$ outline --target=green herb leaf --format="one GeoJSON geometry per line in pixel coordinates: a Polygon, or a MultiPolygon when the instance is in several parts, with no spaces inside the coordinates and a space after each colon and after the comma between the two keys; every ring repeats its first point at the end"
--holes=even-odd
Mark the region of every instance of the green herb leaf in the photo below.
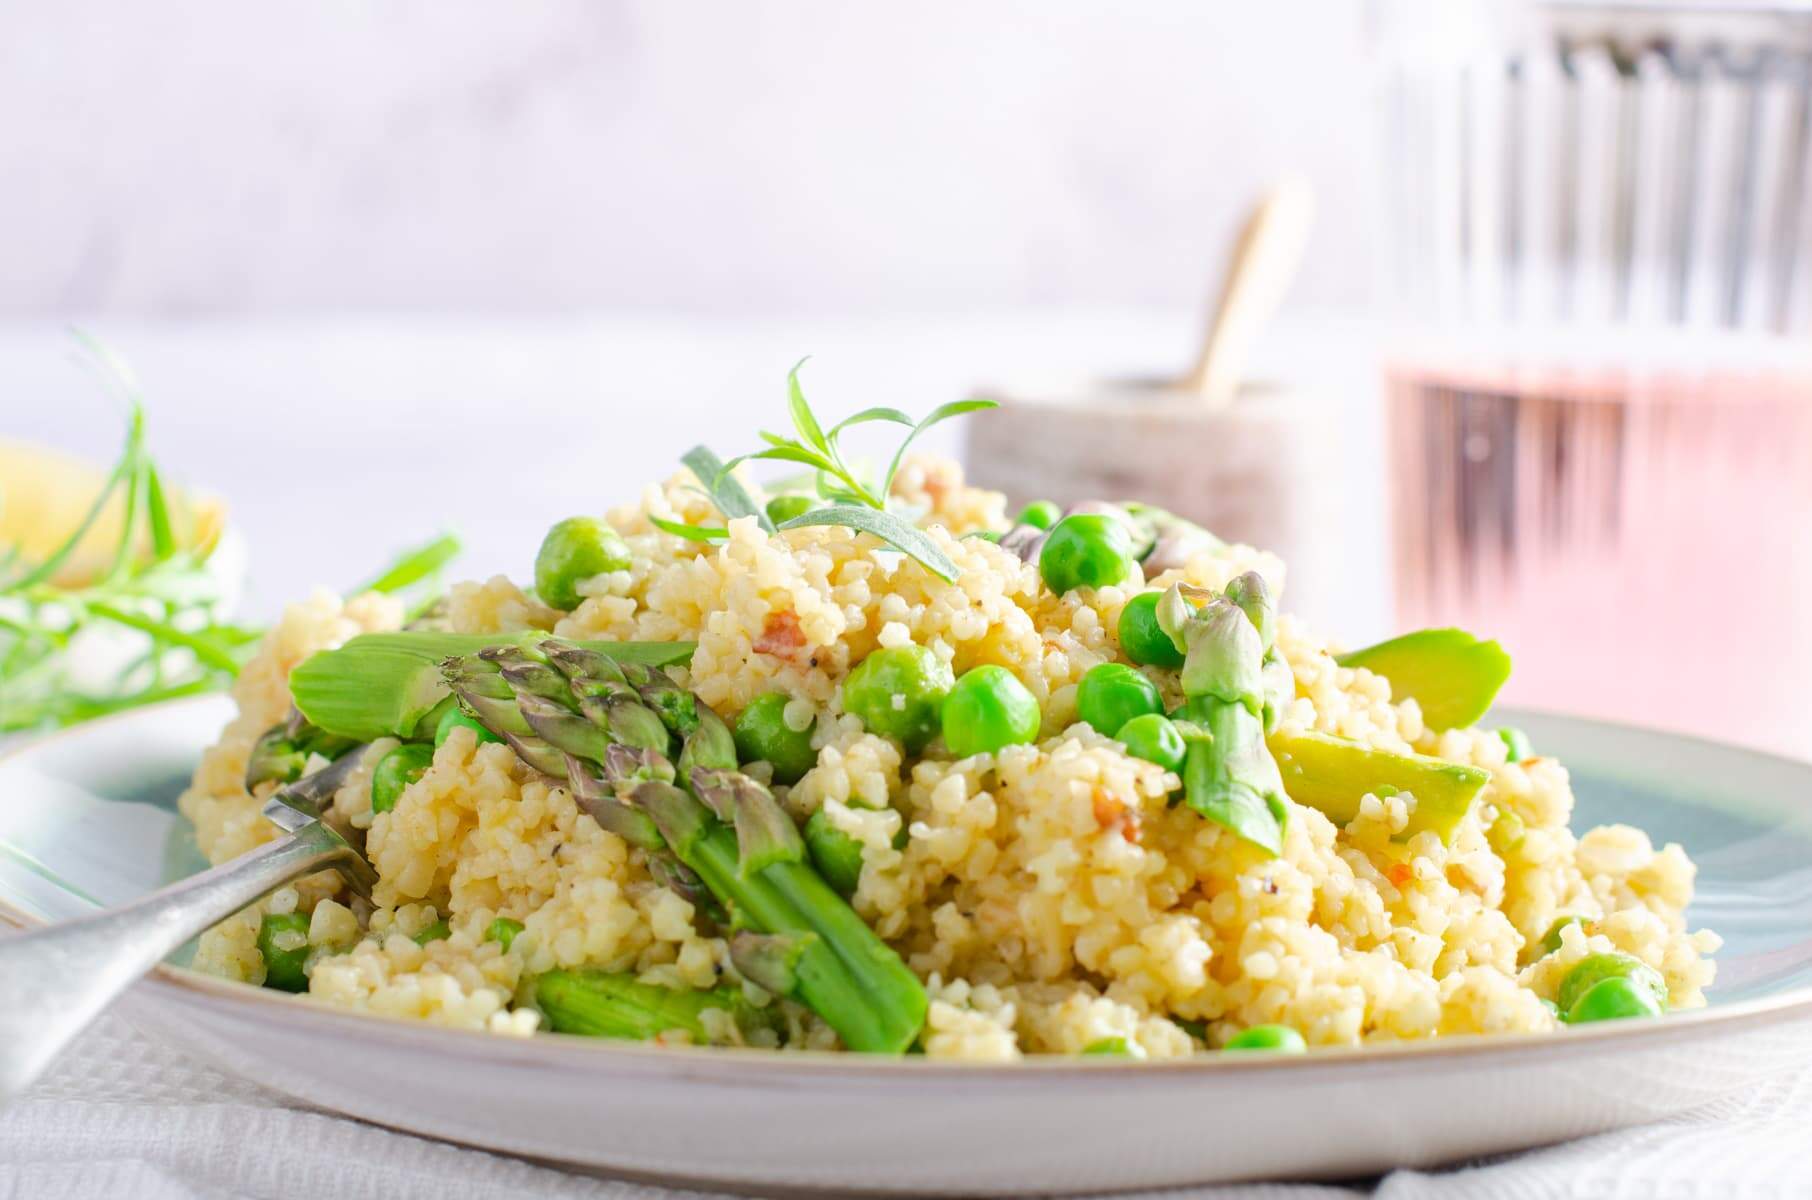
{"type": "Polygon", "coordinates": [[[147,462],[145,472],[146,511],[152,543],[153,558],[157,561],[167,560],[177,551],[177,543],[166,494],[161,483],[161,478],[155,466],[147,462]]]}
{"type": "Polygon", "coordinates": [[[742,462],[754,460],[786,461],[804,464],[823,471],[835,473],[837,466],[816,451],[802,446],[785,445],[772,447],[733,458],[725,467],[726,472],[733,469],[742,462]]]}
{"type": "Polygon", "coordinates": [[[754,517],[766,532],[774,533],[774,525],[761,507],[755,503],[741,483],[730,472],[735,463],[727,465],[705,446],[699,444],[686,453],[681,460],[693,473],[707,490],[713,502],[726,518],[754,517]]]}
{"type": "Polygon", "coordinates": [[[351,590],[350,596],[370,591],[391,594],[407,588],[438,573],[462,550],[459,538],[451,533],[446,533],[426,543],[403,552],[385,569],[369,581],[351,590]]]}
{"type": "Polygon", "coordinates": [[[812,526],[841,526],[874,535],[913,558],[947,582],[956,582],[959,569],[924,530],[887,511],[853,504],[837,504],[810,511],[784,523],[782,530],[812,526]]]}
{"type": "Polygon", "coordinates": [[[833,439],[844,430],[859,424],[883,421],[912,427],[915,423],[912,417],[900,410],[886,407],[873,407],[859,412],[837,423],[827,435],[833,439]]]}
{"type": "Polygon", "coordinates": [[[939,407],[912,428],[895,453],[882,483],[881,494],[884,498],[890,494],[894,478],[907,450],[918,436],[933,426],[952,417],[998,407],[998,401],[982,399],[971,399],[947,403],[939,407]]]}
{"type": "Polygon", "coordinates": [[[805,399],[798,378],[799,370],[808,359],[801,359],[788,373],[788,402],[790,415],[803,443],[827,455],[832,454],[831,447],[814,414],[805,399]]]}
{"type": "Polygon", "coordinates": [[[726,528],[703,527],[687,525],[679,522],[667,520],[650,514],[648,519],[656,528],[673,535],[696,542],[711,542],[725,539],[729,536],[726,528]]]}
{"type": "Polygon", "coordinates": [[[866,494],[853,491],[839,482],[837,478],[824,472],[817,472],[815,476],[815,489],[820,498],[833,501],[854,504],[865,507],[873,507],[866,494]]]}

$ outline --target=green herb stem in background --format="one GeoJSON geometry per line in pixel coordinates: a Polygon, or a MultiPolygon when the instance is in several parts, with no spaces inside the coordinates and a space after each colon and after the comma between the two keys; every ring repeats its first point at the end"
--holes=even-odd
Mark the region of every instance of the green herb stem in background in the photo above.
{"type": "MultiPolygon", "coordinates": [[[[219,690],[231,684],[264,632],[227,620],[218,582],[208,569],[214,544],[185,544],[164,478],[147,449],[145,410],[135,381],[126,366],[91,337],[77,335],[122,399],[126,410],[125,444],[79,523],[38,562],[26,562],[17,547],[0,547],[0,702],[0,733],[62,726],[161,701],[219,690]],[[58,577],[111,506],[117,504],[122,514],[121,530],[105,563],[82,580],[58,582],[58,577]],[[98,688],[75,681],[77,660],[122,634],[143,645],[98,688]]],[[[445,534],[424,545],[409,550],[357,591],[426,591],[460,547],[454,535],[445,534]]]]}

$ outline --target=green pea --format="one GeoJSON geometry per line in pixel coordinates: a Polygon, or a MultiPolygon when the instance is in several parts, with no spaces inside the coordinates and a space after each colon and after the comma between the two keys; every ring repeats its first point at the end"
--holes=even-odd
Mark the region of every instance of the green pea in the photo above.
{"type": "Polygon", "coordinates": [[[817,756],[810,743],[815,721],[803,730],[796,730],[786,723],[784,712],[790,698],[783,692],[770,692],[756,698],[738,715],[733,728],[734,741],[741,762],[765,761],[772,766],[774,781],[791,786],[816,764],[817,756]]]}
{"type": "Polygon", "coordinates": [[[391,811],[404,790],[419,779],[432,763],[433,747],[420,743],[406,743],[391,750],[381,759],[373,770],[371,785],[371,812],[378,813],[391,811]]]}
{"type": "Polygon", "coordinates": [[[1565,1020],[1570,1024],[1638,1017],[1660,1017],[1665,1011],[1664,1004],[1656,998],[1652,991],[1630,977],[1612,976],[1601,979],[1584,992],[1567,1012],[1565,1020]]]}
{"type": "Polygon", "coordinates": [[[1171,720],[1159,713],[1145,713],[1126,722],[1115,735],[1130,755],[1161,766],[1170,771],[1181,771],[1186,753],[1186,744],[1181,734],[1171,720]]]}
{"type": "Polygon", "coordinates": [[[485,940],[498,943],[504,951],[508,951],[517,935],[524,931],[525,927],[522,922],[506,917],[497,917],[487,926],[484,936],[485,940]]]}
{"type": "Polygon", "coordinates": [[[556,609],[569,611],[577,607],[583,598],[576,589],[580,581],[608,572],[628,569],[631,564],[629,549],[620,535],[596,517],[577,516],[557,522],[547,533],[536,556],[534,572],[536,593],[543,602],[556,609]]]}
{"type": "Polygon", "coordinates": [[[1557,1019],[1565,1020],[1560,1010],[1558,1005],[1554,1001],[1543,998],[1539,1001],[1545,1009],[1557,1019]]]}
{"type": "Polygon", "coordinates": [[[1497,734],[1507,748],[1507,761],[1519,763],[1535,756],[1532,744],[1526,733],[1519,729],[1506,726],[1498,729],[1497,734]]]}
{"type": "Polygon", "coordinates": [[[1100,1038],[1084,1047],[1080,1054],[1087,1055],[1108,1056],[1129,1058],[1142,1057],[1124,1037],[1118,1036],[1100,1038]]]}
{"type": "Polygon", "coordinates": [[[1556,999],[1560,1008],[1570,1019],[1575,1004],[1600,981],[1610,978],[1626,978],[1644,988],[1665,1009],[1668,997],[1667,987],[1660,974],[1639,959],[1627,954],[1611,952],[1590,955],[1574,965],[1562,979],[1556,999]]]}
{"type": "Polygon", "coordinates": [[[1224,1049],[1231,1051],[1243,1051],[1258,1050],[1288,1053],[1304,1053],[1307,1048],[1305,1040],[1299,1032],[1289,1026],[1280,1024],[1264,1024],[1250,1027],[1233,1036],[1225,1044],[1224,1049]]]}
{"type": "Polygon", "coordinates": [[[1162,713],[1162,701],[1157,686],[1138,670],[1124,664],[1104,662],[1087,672],[1080,683],[1077,694],[1077,708],[1081,718],[1100,732],[1111,737],[1135,717],[1149,713],[1162,713]]]}
{"type": "Polygon", "coordinates": [[[1030,525],[1040,529],[1049,529],[1062,518],[1062,510],[1056,503],[1048,500],[1040,500],[1027,503],[1014,519],[1014,525],[1030,525]]]}
{"type": "Polygon", "coordinates": [[[848,899],[856,890],[863,866],[862,845],[857,839],[833,825],[823,809],[819,809],[808,818],[802,834],[814,865],[827,884],[840,895],[848,899]]]}
{"type": "Polygon", "coordinates": [[[1046,535],[1039,559],[1041,577],[1052,592],[1062,595],[1078,587],[1100,588],[1124,582],[1135,566],[1130,535],[1124,523],[1116,518],[1099,514],[1076,514],[1062,518],[1046,535]]]}
{"type": "Polygon", "coordinates": [[[414,935],[413,940],[419,945],[426,945],[432,942],[449,938],[452,932],[448,921],[442,918],[427,926],[414,935]]]}
{"type": "Polygon", "coordinates": [[[448,710],[437,724],[434,735],[434,747],[437,749],[444,744],[454,728],[463,727],[472,729],[479,743],[497,743],[503,740],[461,709],[455,707],[448,710]]]}
{"type": "Polygon", "coordinates": [[[916,753],[939,732],[941,703],[955,683],[950,667],[927,648],[912,644],[875,650],[845,680],[841,693],[845,710],[858,717],[869,732],[899,740],[909,753],[916,753]]]}
{"type": "Polygon", "coordinates": [[[768,517],[777,526],[806,513],[816,507],[817,501],[812,496],[797,494],[778,495],[769,500],[765,506],[768,517]]]}
{"type": "Polygon", "coordinates": [[[305,968],[310,948],[308,941],[310,918],[305,914],[304,913],[266,914],[262,917],[256,943],[264,962],[266,974],[264,986],[293,993],[305,992],[309,986],[305,968]]]}
{"type": "Polygon", "coordinates": [[[1538,941],[1525,948],[1523,965],[1536,961],[1560,949],[1562,942],[1562,931],[1569,925],[1585,926],[1583,918],[1573,915],[1557,917],[1538,941]]]}
{"type": "Polygon", "coordinates": [[[953,756],[960,759],[983,753],[993,753],[1009,745],[1034,743],[1041,725],[1041,710],[1035,697],[1012,672],[1003,667],[991,664],[975,667],[958,679],[941,706],[941,722],[945,743],[953,756]]]}
{"type": "Polygon", "coordinates": [[[1154,591],[1142,593],[1132,598],[1123,608],[1118,623],[1118,638],[1122,651],[1137,664],[1179,669],[1184,664],[1184,655],[1158,624],[1155,612],[1162,593],[1154,591]]]}

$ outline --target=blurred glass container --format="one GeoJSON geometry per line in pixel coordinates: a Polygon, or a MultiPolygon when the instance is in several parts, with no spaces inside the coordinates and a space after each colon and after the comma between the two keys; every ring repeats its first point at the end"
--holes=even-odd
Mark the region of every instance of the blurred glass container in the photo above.
{"type": "Polygon", "coordinates": [[[1381,87],[1388,169],[1386,198],[1389,289],[1400,310],[1435,325],[1608,323],[1799,332],[1812,328],[1812,217],[1807,172],[1812,83],[1812,4],[1585,3],[1568,0],[1515,4],[1460,0],[1386,0],[1376,6],[1384,51],[1381,87]]]}
{"type": "Polygon", "coordinates": [[[1534,3],[1530,4],[1384,4],[1388,279],[1403,325],[1387,370],[1395,609],[1402,626],[1461,624],[1504,640],[1518,662],[1506,699],[1812,754],[1812,507],[1812,191],[1807,184],[1812,117],[1812,5],[1534,3]]]}

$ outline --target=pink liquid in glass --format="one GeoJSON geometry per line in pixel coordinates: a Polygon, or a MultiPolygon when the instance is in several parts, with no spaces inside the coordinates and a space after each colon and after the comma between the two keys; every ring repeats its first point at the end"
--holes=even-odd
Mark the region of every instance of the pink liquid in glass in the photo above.
{"type": "Polygon", "coordinates": [[[1503,702],[1672,729],[1812,757],[1812,373],[1783,371],[1638,373],[1610,370],[1447,369],[1418,364],[1389,371],[1391,483],[1397,617],[1403,629],[1455,624],[1502,641],[1516,662],[1503,702]]]}

